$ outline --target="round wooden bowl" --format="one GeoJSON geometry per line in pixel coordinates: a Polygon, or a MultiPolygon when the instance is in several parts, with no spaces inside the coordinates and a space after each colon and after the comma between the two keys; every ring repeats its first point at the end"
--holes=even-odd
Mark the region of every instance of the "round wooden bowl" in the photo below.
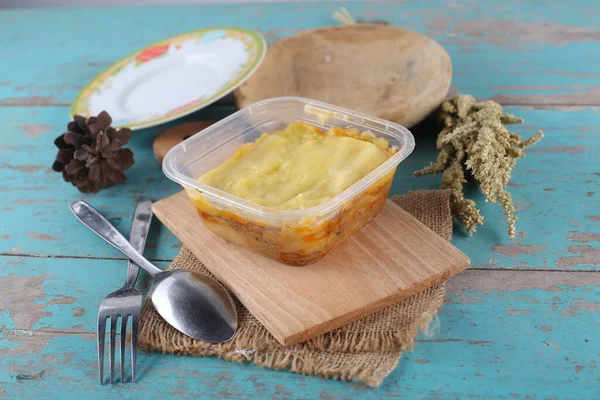
{"type": "Polygon", "coordinates": [[[384,25],[370,24],[355,24],[312,30],[280,40],[272,45],[258,71],[234,92],[237,106],[241,108],[260,100],[282,96],[296,96],[314,99],[340,106],[399,123],[407,127],[415,125],[441,104],[447,94],[451,82],[452,66],[449,55],[437,42],[418,33],[384,25]]]}

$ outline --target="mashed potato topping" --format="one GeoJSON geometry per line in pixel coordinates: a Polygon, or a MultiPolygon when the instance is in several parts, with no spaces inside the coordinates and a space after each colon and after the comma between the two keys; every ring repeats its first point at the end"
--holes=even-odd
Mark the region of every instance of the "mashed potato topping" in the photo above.
{"type": "Polygon", "coordinates": [[[368,174],[394,154],[395,150],[389,147],[388,141],[365,133],[361,134],[355,129],[346,129],[334,127],[325,132],[314,126],[304,122],[294,122],[287,126],[284,130],[263,134],[255,142],[244,144],[226,161],[201,177],[199,181],[226,192],[261,205],[283,210],[299,210],[319,205],[335,196],[368,174]]]}

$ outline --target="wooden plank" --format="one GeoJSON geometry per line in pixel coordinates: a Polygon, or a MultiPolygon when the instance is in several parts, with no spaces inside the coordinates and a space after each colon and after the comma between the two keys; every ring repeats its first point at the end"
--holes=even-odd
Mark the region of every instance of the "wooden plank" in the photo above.
{"type": "Polygon", "coordinates": [[[242,366],[211,358],[178,357],[138,353],[139,383],[101,386],[97,383],[95,345],[96,310],[103,296],[120,286],[125,273],[125,263],[119,260],[59,259],[0,257],[0,286],[3,290],[0,302],[0,398],[26,398],[57,393],[65,400],[95,397],[160,398],[168,396],[235,399],[252,398],[303,399],[309,398],[366,399],[399,398],[499,398],[503,397],[572,398],[598,398],[600,394],[597,367],[600,275],[587,272],[467,271],[450,280],[447,302],[439,313],[440,324],[434,337],[421,336],[414,352],[403,355],[399,366],[379,389],[370,389],[361,384],[344,383],[268,370],[253,366],[242,366]]]}
{"type": "MultiPolygon", "coordinates": [[[[511,104],[566,107],[559,109],[536,110],[519,107],[508,110],[527,119],[527,125],[513,129],[526,134],[541,126],[547,134],[539,149],[518,162],[510,189],[519,205],[519,241],[507,241],[499,207],[478,201],[486,216],[486,226],[470,239],[455,231],[454,243],[469,254],[478,268],[509,268],[513,271],[468,271],[452,282],[450,300],[440,313],[441,329],[436,337],[422,339],[379,390],[232,364],[217,360],[140,354],[139,366],[142,383],[102,387],[96,383],[94,345],[95,308],[104,294],[118,286],[124,262],[111,260],[41,258],[0,256],[0,397],[25,398],[59,393],[66,399],[97,397],[162,398],[166,395],[199,398],[464,398],[600,398],[597,369],[598,274],[580,271],[598,269],[600,220],[598,214],[599,173],[598,108],[581,109],[573,106],[598,106],[600,75],[597,70],[600,17],[596,0],[566,2],[491,1],[486,2],[406,1],[401,4],[355,3],[346,5],[356,18],[385,19],[402,28],[415,29],[436,39],[450,52],[454,65],[454,89],[511,104]],[[11,290],[8,302],[5,288],[25,283],[22,291],[11,290]],[[545,269],[538,272],[519,271],[514,268],[545,269]]],[[[60,257],[121,257],[97,244],[90,234],[74,228],[66,206],[71,199],[86,198],[127,231],[136,195],[144,194],[161,198],[179,189],[166,181],[151,160],[150,145],[156,129],[135,136],[131,145],[136,153],[136,165],[128,173],[130,184],[94,195],[80,195],[43,168],[53,160],[52,139],[65,127],[67,108],[81,86],[115,60],[148,43],[180,32],[221,24],[260,28],[270,41],[304,29],[332,24],[331,13],[340,3],[306,4],[139,8],[0,11],[0,47],[3,56],[0,71],[0,253],[60,257]],[[79,21],[105,21],[112,29],[93,29],[79,21]]],[[[414,178],[409,174],[435,157],[433,133],[417,139],[417,152],[399,169],[393,192],[438,186],[439,177],[414,178]]],[[[170,259],[177,253],[179,242],[164,228],[152,234],[148,257],[170,259]]],[[[220,118],[233,110],[228,106],[196,115],[196,119],[220,118]]]]}
{"type": "MultiPolygon", "coordinates": [[[[546,136],[528,155],[517,162],[509,189],[517,206],[518,239],[507,239],[503,213],[498,204],[487,204],[474,186],[467,186],[467,195],[475,198],[485,217],[485,225],[472,237],[466,237],[460,229],[455,229],[453,243],[470,257],[474,266],[485,268],[599,269],[600,263],[597,236],[600,232],[599,206],[600,184],[598,161],[600,154],[600,127],[597,108],[543,109],[512,107],[506,111],[526,119],[525,125],[515,125],[510,128],[526,137],[543,128],[546,136]]],[[[108,246],[92,246],[93,235],[77,224],[66,205],[76,199],[85,199],[104,213],[120,228],[128,231],[136,197],[142,195],[159,200],[177,191],[179,187],[165,178],[152,153],[152,140],[161,128],[137,131],[128,146],[134,150],[136,162],[127,173],[129,183],[96,193],[81,195],[75,188],[63,183],[60,174],[52,173],[49,168],[56,151],[51,143],[64,127],[68,110],[58,107],[36,108],[0,108],[0,253],[62,256],[123,258],[120,254],[108,246]]],[[[391,193],[400,194],[412,190],[440,187],[440,176],[414,177],[412,172],[426,165],[436,157],[435,141],[436,127],[429,124],[415,130],[416,150],[398,169],[391,193]]],[[[153,259],[171,260],[178,252],[180,243],[168,230],[155,223],[152,228],[147,255],[153,259]]],[[[222,117],[227,111],[217,106],[192,115],[185,120],[222,117]]]]}
{"type": "Polygon", "coordinates": [[[526,138],[542,128],[546,136],[541,142],[529,150],[524,158],[518,160],[508,188],[512,195],[519,219],[517,223],[517,239],[511,241],[506,234],[505,217],[499,204],[485,203],[484,198],[473,186],[466,185],[466,194],[475,198],[485,218],[484,224],[473,237],[466,237],[460,230],[456,230],[452,242],[471,257],[473,265],[485,268],[562,269],[597,270],[600,265],[599,238],[600,222],[596,217],[600,204],[600,127],[598,123],[598,109],[577,110],[573,109],[559,111],[509,107],[506,111],[525,119],[525,125],[511,125],[510,129],[526,138]]]}
{"type": "Polygon", "coordinates": [[[350,323],[403,300],[443,281],[468,268],[469,258],[406,212],[389,200],[380,214],[330,254],[313,264],[302,266],[288,266],[221,239],[204,227],[186,193],[183,191],[153,204],[154,213],[192,252],[215,276],[229,288],[246,307],[271,333],[283,346],[292,346],[350,323]],[[401,235],[389,236],[393,232],[402,232],[401,235]]]}
{"type": "Polygon", "coordinates": [[[468,398],[598,398],[600,391],[597,368],[599,349],[596,332],[599,326],[600,298],[600,276],[596,273],[507,271],[466,271],[450,281],[448,286],[449,294],[441,313],[439,334],[431,338],[422,337],[415,352],[407,355],[393,376],[415,379],[406,387],[411,396],[468,398]],[[433,375],[443,380],[435,384],[421,385],[415,380],[433,375]]]}
{"type": "MultiPolygon", "coordinates": [[[[40,109],[0,108],[0,254],[23,254],[37,256],[55,255],[85,257],[124,258],[109,246],[89,246],[90,240],[94,240],[94,235],[78,225],[68,209],[68,203],[78,199],[84,199],[95,206],[118,228],[128,232],[137,197],[144,195],[157,200],[177,191],[179,186],[166,179],[162,172],[160,164],[154,159],[152,144],[154,138],[162,129],[175,123],[134,133],[128,145],[135,153],[135,164],[127,173],[128,183],[94,194],[82,194],[74,187],[63,182],[61,174],[54,172],[50,168],[57,150],[53,143],[54,139],[65,130],[69,111],[63,107],[49,107],[40,109]]],[[[151,259],[171,259],[179,252],[180,241],[156,221],[152,226],[146,253],[151,259]]],[[[211,118],[222,118],[232,112],[231,107],[215,106],[178,121],[190,121],[202,114],[211,118]]]]}
{"type": "MultiPolygon", "coordinates": [[[[388,2],[350,3],[345,6],[355,18],[366,20],[384,20],[396,26],[417,31],[438,40],[449,52],[454,64],[454,88],[484,98],[492,98],[512,104],[600,105],[600,74],[596,67],[600,62],[600,52],[596,51],[600,40],[600,13],[596,12],[597,0],[582,0],[575,2],[532,2],[496,0],[466,5],[462,2],[448,4],[441,0],[427,2],[409,1],[400,3],[388,2]],[[576,62],[582,53],[586,55],[584,62],[576,62]]],[[[316,5],[301,4],[239,5],[209,5],[170,7],[123,7],[117,12],[109,8],[3,11],[0,16],[3,62],[0,68],[0,104],[6,106],[68,106],[84,84],[110,64],[136,50],[162,38],[209,26],[234,25],[261,30],[269,42],[307,29],[337,24],[331,13],[342,6],[334,1],[316,5]],[[92,30],[71,21],[111,20],[112,26],[123,28],[92,30]],[[42,58],[38,52],[23,49],[47,49],[42,58]]]]}

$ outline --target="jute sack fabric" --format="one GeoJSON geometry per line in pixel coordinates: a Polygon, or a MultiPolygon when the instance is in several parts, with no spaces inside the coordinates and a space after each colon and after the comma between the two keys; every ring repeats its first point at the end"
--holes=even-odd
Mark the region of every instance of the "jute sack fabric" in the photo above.
{"type": "MultiPolygon", "coordinates": [[[[281,346],[276,340],[244,306],[235,299],[239,318],[238,333],[232,341],[222,344],[213,344],[195,340],[179,332],[164,321],[153,307],[151,301],[147,299],[142,310],[139,337],[140,347],[145,350],[181,355],[214,356],[237,363],[250,362],[263,367],[288,370],[292,372],[348,381],[360,381],[372,387],[379,386],[398,364],[403,351],[412,350],[418,331],[426,331],[443,302],[446,287],[441,283],[403,301],[360,320],[308,341],[288,348],[281,346]]],[[[391,198],[397,204],[445,239],[450,240],[452,231],[452,220],[449,204],[450,190],[420,190],[391,198]]],[[[212,276],[208,269],[184,246],[168,270],[187,268],[212,276]]]]}

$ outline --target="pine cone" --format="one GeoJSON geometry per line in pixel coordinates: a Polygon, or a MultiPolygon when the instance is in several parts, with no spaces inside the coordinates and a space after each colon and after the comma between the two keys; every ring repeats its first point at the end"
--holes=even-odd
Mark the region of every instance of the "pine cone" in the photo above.
{"type": "Polygon", "coordinates": [[[123,171],[132,166],[134,162],[132,150],[120,148],[131,139],[131,130],[127,128],[116,129],[110,126],[112,119],[107,112],[103,111],[96,117],[85,118],[81,116],[75,116],[73,121],[68,124],[67,131],[57,138],[54,143],[59,149],[52,168],[55,172],[62,172],[65,182],[70,182],[82,192],[91,192],[95,193],[108,186],[125,183],[126,178],[123,171]]]}

